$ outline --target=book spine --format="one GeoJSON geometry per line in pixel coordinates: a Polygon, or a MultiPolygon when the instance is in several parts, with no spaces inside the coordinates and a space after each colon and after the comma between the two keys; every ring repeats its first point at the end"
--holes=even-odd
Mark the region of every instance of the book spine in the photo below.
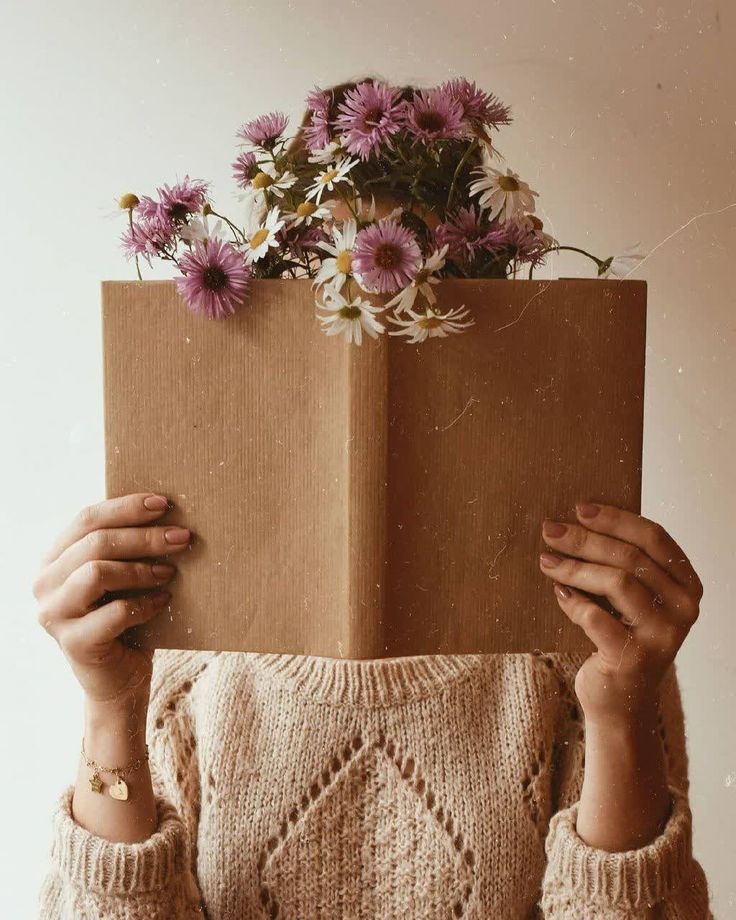
{"type": "Polygon", "coordinates": [[[361,346],[348,345],[348,436],[346,442],[347,468],[348,562],[348,657],[369,658],[385,656],[384,641],[384,619],[386,612],[387,561],[388,371],[388,343],[384,334],[376,340],[366,337],[361,346]]]}

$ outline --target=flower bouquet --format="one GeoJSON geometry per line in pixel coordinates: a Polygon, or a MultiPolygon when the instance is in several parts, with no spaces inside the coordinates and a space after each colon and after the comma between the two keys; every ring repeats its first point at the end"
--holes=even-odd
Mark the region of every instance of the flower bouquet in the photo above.
{"type": "Polygon", "coordinates": [[[276,110],[245,123],[236,134],[243,145],[232,166],[238,190],[238,213],[220,213],[209,198],[209,183],[188,178],[159,188],[156,197],[124,194],[119,202],[129,219],[121,240],[141,279],[140,263],[155,258],[175,263],[177,290],[190,310],[211,319],[223,319],[248,302],[252,279],[310,278],[315,289],[316,315],[324,332],[361,345],[363,332],[375,338],[386,332],[412,343],[467,330],[475,321],[466,307],[441,307],[434,289],[442,278],[516,278],[525,265],[530,279],[549,253],[568,249],[592,258],[599,278],[624,278],[644,257],[634,246],[618,257],[599,258],[576,246],[563,246],[547,232],[535,212],[537,194],[515,171],[495,165],[501,158],[492,141],[492,132],[511,122],[509,107],[462,77],[426,90],[396,87],[370,79],[351,85],[338,103],[334,93],[315,87],[308,95],[305,116],[296,136],[286,140],[287,116],[276,110]],[[375,306],[369,294],[394,294],[388,302],[375,306]]]}

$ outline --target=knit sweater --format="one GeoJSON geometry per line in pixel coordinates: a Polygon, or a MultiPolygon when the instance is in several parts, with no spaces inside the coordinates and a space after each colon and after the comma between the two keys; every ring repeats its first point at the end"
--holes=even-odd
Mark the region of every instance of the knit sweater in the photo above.
{"type": "Polygon", "coordinates": [[[574,677],[585,656],[561,653],[419,656],[381,660],[354,660],[258,653],[156,650],[146,730],[159,824],[150,838],[136,843],[114,842],[95,835],[76,822],[71,809],[73,783],[62,790],[53,813],[49,867],[40,892],[40,920],[372,920],[540,920],[617,920],[645,918],[712,919],[706,875],[692,853],[692,815],[689,807],[686,741],[676,666],[670,666],[660,692],[659,726],[666,756],[672,811],[661,835],[638,849],[612,853],[586,844],[575,830],[584,766],[584,720],[574,693],[574,677]]]}

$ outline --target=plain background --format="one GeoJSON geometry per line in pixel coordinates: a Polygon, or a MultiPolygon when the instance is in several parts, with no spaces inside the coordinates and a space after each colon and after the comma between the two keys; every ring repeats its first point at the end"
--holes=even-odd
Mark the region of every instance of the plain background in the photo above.
{"type": "MultiPolygon", "coordinates": [[[[269,110],[283,109],[297,125],[308,90],[372,72],[392,82],[427,86],[464,75],[512,106],[515,122],[496,136],[507,162],[540,193],[539,211],[561,241],[581,245],[605,257],[639,240],[652,254],[633,276],[650,282],[642,514],[660,521],[682,545],[706,584],[701,616],[677,658],[686,711],[695,851],[710,878],[716,918],[736,917],[735,839],[736,799],[734,578],[736,333],[732,259],[736,239],[735,126],[736,15],[730,5],[713,2],[592,2],[588,0],[455,0],[453,4],[373,2],[252,3],[132,2],[5,3],[0,88],[2,96],[2,312],[0,322],[1,467],[0,556],[3,590],[2,694],[4,751],[0,766],[4,803],[0,866],[3,916],[33,918],[36,893],[46,866],[51,807],[62,787],[75,779],[82,724],[82,695],[56,643],[39,627],[30,586],[41,554],[82,505],[104,499],[99,280],[135,277],[117,245],[124,217],[116,211],[116,197],[129,190],[142,194],[184,175],[211,180],[221,209],[235,206],[230,170],[239,124],[269,110]]],[[[591,275],[592,263],[573,257],[554,260],[539,276],[591,275]]]]}

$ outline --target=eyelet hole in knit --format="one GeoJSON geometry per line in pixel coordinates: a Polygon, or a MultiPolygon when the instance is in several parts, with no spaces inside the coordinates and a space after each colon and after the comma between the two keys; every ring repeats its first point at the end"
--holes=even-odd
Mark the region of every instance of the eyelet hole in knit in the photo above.
{"type": "Polygon", "coordinates": [[[473,870],[476,860],[474,851],[468,844],[454,817],[447,807],[438,802],[434,791],[430,789],[414,758],[403,754],[397,747],[396,743],[381,732],[367,749],[363,736],[357,734],[329,759],[329,768],[320,769],[310,783],[306,792],[302,794],[298,804],[293,804],[287,811],[288,818],[281,821],[278,833],[271,833],[258,859],[261,904],[266,918],[287,917],[283,914],[284,905],[280,903],[278,887],[274,890],[266,871],[272,860],[284,858],[284,851],[280,850],[297,831],[297,827],[315,807],[327,789],[334,785],[342,773],[350,769],[350,763],[364,749],[368,760],[360,764],[360,774],[352,773],[353,778],[357,775],[367,776],[367,764],[371,763],[371,751],[379,748],[394,765],[401,780],[426,806],[443,832],[449,837],[449,842],[457,859],[455,866],[466,876],[464,882],[461,875],[458,880],[462,887],[457,888],[448,906],[450,916],[460,918],[465,917],[473,891],[473,870]]]}
{"type": "Polygon", "coordinates": [[[543,791],[540,787],[544,773],[544,765],[548,761],[543,742],[521,781],[522,798],[527,812],[532,821],[540,839],[545,839],[547,830],[547,821],[542,809],[541,803],[544,797],[543,791]]]}

